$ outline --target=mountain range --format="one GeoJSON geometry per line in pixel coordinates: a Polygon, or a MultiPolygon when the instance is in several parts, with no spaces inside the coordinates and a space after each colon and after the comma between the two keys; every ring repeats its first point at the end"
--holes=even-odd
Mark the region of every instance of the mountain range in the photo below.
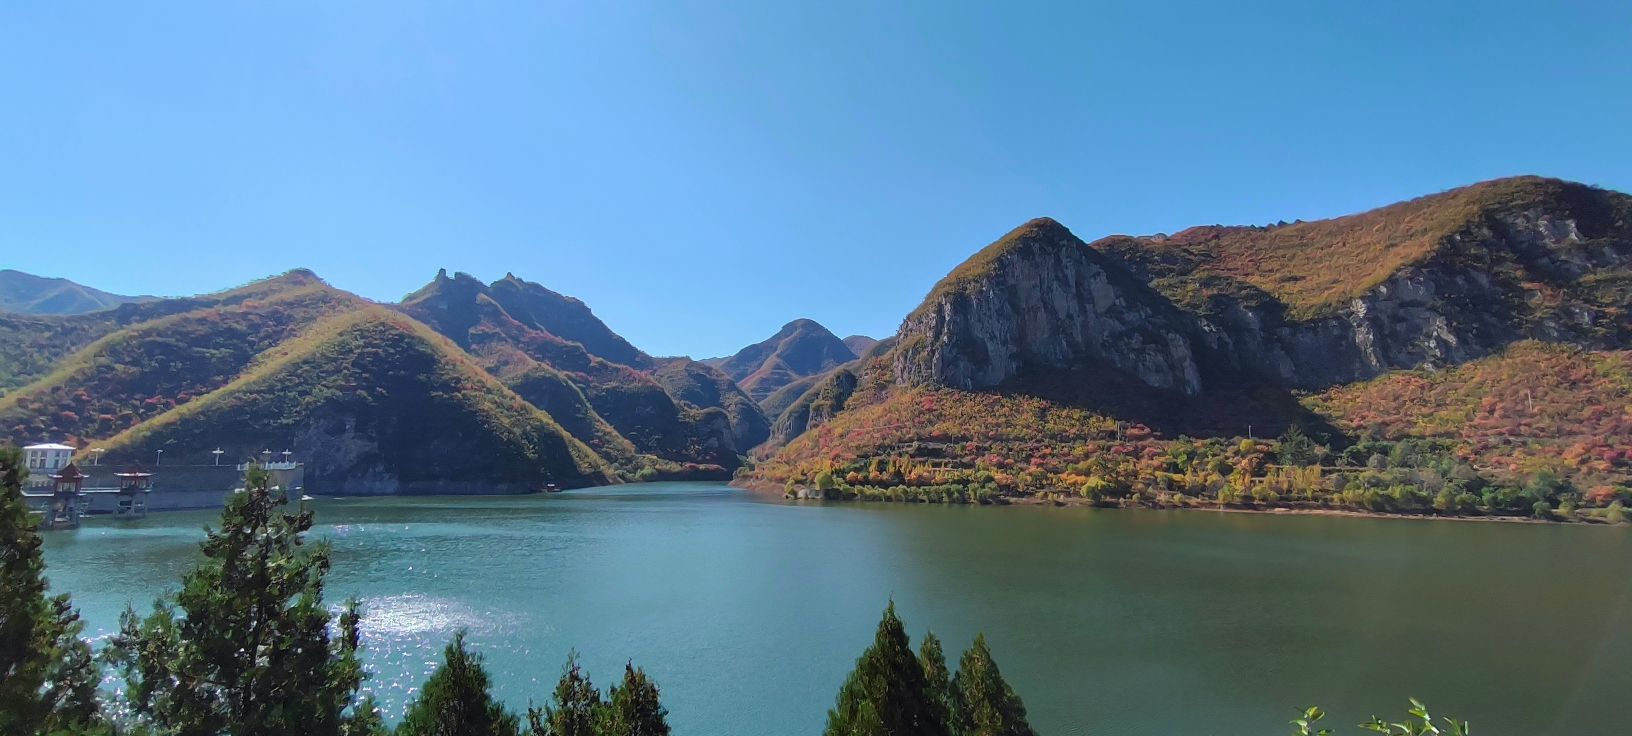
{"type": "Polygon", "coordinates": [[[107,309],[122,304],[154,300],[155,297],[117,295],[75,283],[66,279],[41,277],[9,269],[0,269],[0,312],[36,315],[71,315],[107,309]]]}
{"type": "Polygon", "coordinates": [[[648,355],[609,329],[584,303],[511,275],[491,283],[444,271],[398,304],[374,304],[298,271],[213,295],[125,303],[68,315],[0,313],[0,439],[89,442],[129,458],[286,445],[308,460],[312,488],[347,493],[416,492],[736,475],[749,485],[873,494],[903,488],[1010,498],[1136,489],[1181,499],[1195,483],[1215,494],[1266,492],[1294,450],[1254,438],[1317,438],[1322,492],[1371,499],[1367,467],[1394,483],[1454,497],[1553,477],[1581,488],[1623,488],[1632,478],[1628,299],[1632,280],[1632,196],[1553,179],[1519,177],[1490,181],[1339,218],[1258,226],[1198,226],[1169,235],[1104,237],[1087,242],[1051,218],[1031,220],[983,248],[943,278],[889,338],[839,337],[811,320],[797,320],[731,356],[700,361],[648,355]]]}

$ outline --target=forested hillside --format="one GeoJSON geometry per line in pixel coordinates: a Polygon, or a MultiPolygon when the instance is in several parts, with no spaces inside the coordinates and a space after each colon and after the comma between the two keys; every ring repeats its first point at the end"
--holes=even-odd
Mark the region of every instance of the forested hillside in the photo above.
{"type": "Polygon", "coordinates": [[[884,355],[853,364],[776,403],[783,407],[764,460],[744,482],[785,488],[788,494],[971,502],[1041,500],[1117,505],[1279,507],[1427,514],[1518,516],[1581,521],[1617,520],[1632,495],[1621,420],[1632,400],[1624,353],[1630,338],[1624,283],[1632,261],[1632,196],[1555,180],[1521,177],[1488,182],[1338,219],[1265,226],[1192,228],[1173,236],[1117,237],[1086,243],[1052,219],[1033,220],[981,250],[943,279],[907,319],[884,355]]]}

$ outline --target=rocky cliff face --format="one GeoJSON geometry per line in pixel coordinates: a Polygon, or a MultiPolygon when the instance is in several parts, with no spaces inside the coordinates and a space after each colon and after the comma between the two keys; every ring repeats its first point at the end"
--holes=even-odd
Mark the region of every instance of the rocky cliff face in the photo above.
{"type": "Polygon", "coordinates": [[[1112,260],[1091,249],[1059,223],[1047,218],[1029,222],[982,251],[937,285],[925,302],[903,322],[892,363],[897,381],[906,384],[935,384],[964,389],[992,388],[1020,375],[1027,367],[1073,368],[1094,362],[1132,374],[1151,386],[1192,394],[1202,391],[1201,375],[1192,350],[1193,324],[1186,316],[1112,260]]]}
{"type": "Polygon", "coordinates": [[[1392,370],[1449,367],[1492,354],[1519,340],[1534,339],[1596,347],[1623,347],[1629,332],[1625,311],[1616,294],[1594,288],[1595,284],[1617,281],[1632,262],[1632,238],[1612,229],[1584,235],[1578,220],[1534,209],[1496,214],[1451,236],[1443,248],[1424,262],[1404,268],[1360,296],[1346,301],[1328,316],[1291,321],[1278,303],[1248,305],[1227,301],[1217,312],[1198,319],[1206,345],[1235,366],[1291,386],[1314,389],[1375,377],[1392,370]]]}
{"type": "Polygon", "coordinates": [[[1632,197],[1554,180],[1529,177],[1488,183],[1336,220],[1254,228],[1198,228],[1169,238],[1109,238],[1087,246],[1052,219],[1033,220],[979,253],[944,279],[902,325],[892,359],[897,382],[977,389],[1000,386],[1035,368],[1113,367],[1151,386],[1196,395],[1204,390],[1212,367],[1262,377],[1289,387],[1316,389],[1377,376],[1392,370],[1452,366],[1494,353],[1519,340],[1534,339],[1600,348],[1632,345],[1627,305],[1632,295],[1632,197]],[[1340,258],[1362,248],[1364,258],[1340,258]],[[1328,292],[1304,286],[1318,280],[1328,292]],[[1348,281],[1330,270],[1356,274],[1348,281]]]}

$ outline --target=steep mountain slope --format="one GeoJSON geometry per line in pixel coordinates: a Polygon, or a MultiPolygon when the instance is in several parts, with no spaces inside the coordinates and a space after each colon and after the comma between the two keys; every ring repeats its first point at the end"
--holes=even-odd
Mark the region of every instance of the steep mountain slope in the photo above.
{"type": "Polygon", "coordinates": [[[893,336],[881,341],[876,341],[856,360],[818,375],[810,376],[785,386],[760,403],[768,415],[774,417],[768,442],[760,450],[759,454],[765,455],[796,437],[836,416],[857,388],[863,375],[880,377],[888,373],[888,362],[882,359],[894,348],[896,340],[893,336]]]}
{"type": "Polygon", "coordinates": [[[444,338],[411,319],[377,307],[365,307],[323,320],[297,339],[283,343],[250,370],[224,386],[101,442],[111,461],[149,457],[154,450],[167,449],[175,457],[218,446],[237,456],[252,454],[269,443],[290,448],[307,462],[307,487],[317,492],[349,494],[518,491],[539,488],[545,483],[576,485],[609,482],[611,470],[602,459],[545,415],[500,384],[444,338]]]}
{"type": "Polygon", "coordinates": [[[674,398],[695,407],[723,411],[732,428],[735,446],[744,450],[752,449],[765,441],[769,435],[769,422],[754,401],[733,381],[718,369],[688,358],[671,358],[663,361],[661,366],[653,372],[653,378],[674,398]]]}
{"type": "MultiPolygon", "coordinates": [[[[814,382],[778,416],[768,448],[779,449],[757,466],[752,482],[801,488],[833,483],[850,495],[902,497],[970,498],[1062,492],[1150,504],[1225,503],[1297,503],[1413,513],[1536,513],[1581,502],[1571,483],[1615,476],[1599,466],[1558,468],[1563,484],[1535,480],[1536,458],[1558,443],[1511,427],[1508,440],[1540,448],[1517,465],[1470,467],[1473,455],[1455,453],[1445,437],[1413,428],[1370,438],[1355,399],[1341,389],[1301,404],[1291,390],[1334,386],[1403,369],[1443,369],[1499,353],[1532,338],[1585,350],[1619,350],[1631,336],[1626,310],[1632,253],[1632,197],[1555,180],[1524,177],[1490,182],[1334,220],[1259,228],[1200,228],[1169,237],[1103,239],[1089,246],[1051,219],[1032,220],[986,248],[949,274],[903,322],[892,349],[814,382]],[[1331,447],[1312,454],[1292,427],[1331,447]],[[1254,439],[1286,432],[1287,447],[1254,439]],[[1479,483],[1491,489],[1466,501],[1479,483]]],[[[1582,429],[1607,410],[1618,416],[1623,398],[1597,390],[1555,397],[1567,425],[1582,429]]],[[[1500,394],[1473,367],[1446,380],[1500,394]]],[[[1537,358],[1532,347],[1491,365],[1511,366],[1537,358]]],[[[1618,354],[1586,354],[1595,365],[1620,365],[1618,354]]],[[[1605,457],[1608,451],[1593,445],[1571,455],[1605,457]]],[[[1401,406],[1399,417],[1420,416],[1427,410],[1401,406]]]]}
{"type": "MultiPolygon", "coordinates": [[[[640,472],[650,461],[621,456],[605,431],[589,415],[592,411],[638,452],[666,462],[710,466],[693,472],[721,474],[741,463],[738,456],[749,448],[737,446],[738,437],[753,438],[753,427],[737,427],[734,420],[755,421],[717,406],[719,411],[675,399],[650,373],[658,363],[612,333],[579,303],[510,276],[489,286],[466,274],[441,273],[430,284],[405,299],[400,310],[431,326],[474,356],[487,370],[518,389],[538,406],[557,406],[562,413],[585,415],[585,423],[568,423],[579,439],[591,444],[627,471],[640,472]],[[585,338],[614,357],[634,361],[628,365],[591,351],[586,344],[560,337],[556,329],[585,338]],[[540,365],[560,375],[563,380],[540,381],[540,365]],[[590,407],[567,412],[559,407],[576,403],[580,396],[590,407]]],[[[679,468],[664,467],[663,473],[681,472],[679,468]]]]}
{"type": "Polygon", "coordinates": [[[1350,433],[1387,439],[1426,438],[1450,441],[1463,459],[1502,478],[1517,478],[1543,471],[1579,480],[1584,487],[1626,485],[1632,476],[1632,352],[1621,350],[1596,352],[1557,344],[1523,341],[1502,352],[1444,371],[1400,371],[1366,382],[1337,387],[1308,398],[1307,404],[1350,433]]]}
{"type": "Polygon", "coordinates": [[[1632,196],[1550,179],[1520,177],[1486,182],[1342,218],[1265,227],[1196,227],[1170,237],[1102,239],[1092,247],[1117,258],[1198,319],[1207,344],[1235,366],[1297,387],[1316,388],[1372,377],[1393,369],[1453,365],[1496,352],[1514,341],[1536,339],[1595,347],[1619,347],[1632,336],[1626,305],[1632,276],[1632,196]]]}
{"type": "Polygon", "coordinates": [[[1112,260],[1091,249],[1060,224],[1046,217],[1022,225],[982,250],[943,279],[901,326],[893,359],[897,381],[908,385],[931,384],[965,389],[990,388],[1005,383],[1027,368],[1070,368],[1098,362],[1132,374],[1151,386],[1194,394],[1201,391],[1201,379],[1192,344],[1193,325],[1180,311],[1112,260]]]}
{"type": "Polygon", "coordinates": [[[855,355],[860,356],[864,355],[874,348],[880,341],[874,338],[863,335],[852,335],[842,339],[842,341],[855,355]]]}
{"type": "Polygon", "coordinates": [[[156,298],[148,296],[126,296],[114,294],[78,284],[67,279],[42,277],[4,268],[0,273],[0,312],[31,315],[72,315],[98,311],[129,303],[151,301],[156,298]]]}
{"type": "Polygon", "coordinates": [[[772,337],[744,348],[734,355],[709,362],[737,382],[747,394],[761,402],[783,387],[802,378],[816,375],[856,359],[857,355],[842,341],[821,325],[809,319],[798,319],[786,324],[772,337]]]}
{"type": "Polygon", "coordinates": [[[0,314],[0,394],[44,376],[66,357],[119,329],[155,319],[210,307],[228,306],[254,300],[265,299],[293,290],[319,285],[323,283],[314,273],[301,269],[221,292],[200,296],[121,305],[114,308],[81,315],[63,316],[32,316],[0,314]]]}
{"type": "Polygon", "coordinates": [[[292,285],[265,298],[235,301],[221,306],[208,306],[144,322],[112,332],[58,363],[50,374],[0,398],[0,440],[16,443],[47,439],[74,442],[109,436],[217,389],[241,375],[261,353],[294,338],[322,318],[362,308],[366,302],[319,282],[304,286],[292,285]]]}

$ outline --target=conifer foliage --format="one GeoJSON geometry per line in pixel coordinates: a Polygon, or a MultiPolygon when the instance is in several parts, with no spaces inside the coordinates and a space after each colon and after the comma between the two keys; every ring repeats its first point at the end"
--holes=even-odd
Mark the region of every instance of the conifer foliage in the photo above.
{"type": "Polygon", "coordinates": [[[958,671],[952,678],[951,691],[956,722],[953,731],[959,736],[1036,736],[1026,720],[1026,710],[1020,698],[1003,678],[982,635],[977,635],[971,647],[961,658],[958,671]]]}
{"type": "Polygon", "coordinates": [[[667,710],[661,704],[658,688],[642,669],[626,664],[624,679],[620,685],[612,686],[605,700],[583,672],[576,655],[571,654],[549,704],[543,708],[529,708],[530,736],[668,736],[667,710]]]}
{"type": "Polygon", "coordinates": [[[66,595],[48,596],[40,540],[20,492],[27,475],[19,450],[0,447],[0,734],[74,734],[92,731],[101,724],[96,696],[99,672],[88,645],[80,637],[84,626],[66,595]]]}
{"type": "Polygon", "coordinates": [[[229,498],[219,529],[207,531],[199,564],[184,576],[181,591],[159,601],[146,619],[127,609],[108,656],[123,671],[133,711],[146,721],[170,733],[239,736],[321,736],[353,732],[351,715],[364,674],[358,658],[360,617],[354,601],[335,617],[324,604],[323,583],[330,564],[327,545],[305,545],[303,536],[313,525],[310,510],[287,511],[283,492],[270,487],[269,475],[257,468],[247,472],[244,491],[229,498]]]}
{"type": "Polygon", "coordinates": [[[948,673],[939,638],[927,633],[919,654],[914,657],[903,625],[891,602],[885,611],[874,640],[840,690],[835,707],[829,713],[826,736],[1035,736],[1026,719],[1024,704],[1000,674],[982,635],[963,656],[957,674],[948,673]]]}
{"type": "Polygon", "coordinates": [[[397,736],[518,736],[519,720],[490,695],[490,678],[482,662],[482,657],[467,648],[464,632],[459,632],[445,650],[443,664],[426,682],[396,731],[397,736]]]}

